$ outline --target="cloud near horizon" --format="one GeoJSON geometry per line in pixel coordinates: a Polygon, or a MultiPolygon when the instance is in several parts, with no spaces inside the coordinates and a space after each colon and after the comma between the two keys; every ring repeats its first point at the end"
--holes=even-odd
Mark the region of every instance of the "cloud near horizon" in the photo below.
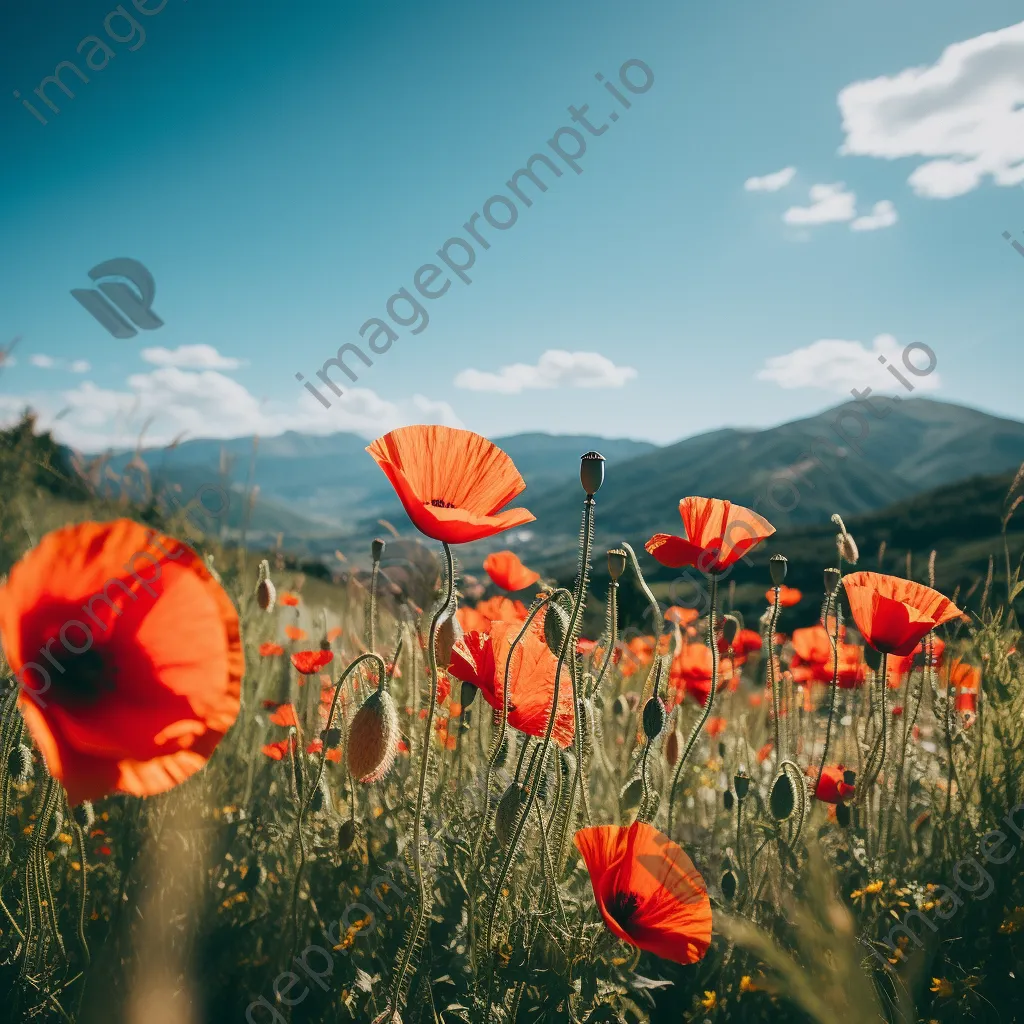
{"type": "Polygon", "coordinates": [[[796,167],[790,166],[763,176],[756,176],[748,178],[744,183],[744,190],[755,192],[776,192],[787,186],[793,179],[796,173],[796,167]]]}
{"type": "Polygon", "coordinates": [[[564,388],[620,388],[637,376],[637,369],[617,366],[606,357],[594,352],[548,350],[542,354],[535,365],[521,363],[504,366],[496,373],[472,369],[462,370],[454,379],[454,386],[467,390],[508,394],[518,394],[525,390],[564,388]]]}
{"type": "MultiPolygon", "coordinates": [[[[936,369],[924,375],[918,375],[908,368],[903,355],[919,372],[930,364],[928,353],[922,349],[900,344],[891,334],[877,335],[870,346],[861,342],[837,339],[820,339],[809,345],[779,356],[769,357],[756,375],[757,379],[772,382],[785,389],[810,388],[848,396],[853,388],[861,392],[867,387],[874,391],[904,396],[939,390],[942,380],[936,369]],[[888,369],[891,364],[913,387],[912,393],[888,369]]],[[[936,352],[936,365],[940,362],[936,352]]]]}
{"type": "Polygon", "coordinates": [[[200,370],[233,370],[245,365],[248,361],[222,355],[212,346],[205,344],[181,345],[173,350],[162,347],[151,347],[143,349],[140,354],[143,360],[158,366],[200,370]]]}

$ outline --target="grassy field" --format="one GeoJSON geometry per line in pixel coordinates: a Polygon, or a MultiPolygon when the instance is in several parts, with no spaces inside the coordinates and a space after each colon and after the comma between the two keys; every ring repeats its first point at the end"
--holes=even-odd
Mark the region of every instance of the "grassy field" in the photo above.
{"type": "MultiPolygon", "coordinates": [[[[992,570],[969,595],[946,553],[929,566],[927,523],[913,519],[911,577],[955,601],[966,614],[924,632],[919,653],[884,659],[865,642],[849,604],[853,583],[829,593],[825,568],[875,569],[878,539],[901,524],[864,523],[861,561],[837,562],[836,527],[786,539],[801,597],[772,616],[769,563],[744,594],[744,623],[729,618],[728,586],[707,582],[715,613],[669,617],[664,585],[648,590],[643,574],[664,575],[637,536],[625,558],[592,549],[582,489],[581,578],[538,581],[509,596],[473,564],[448,575],[444,545],[425,537],[402,573],[352,573],[339,585],[289,570],[285,553],[221,545],[216,515],[182,511],[133,484],[134,500],[97,497],[97,483],[61,464],[55,444],[26,421],[0,443],[0,573],[5,574],[50,531],[67,524],[130,518],[188,543],[237,609],[245,667],[233,723],[201,769],[163,794],[112,793],[70,807],[64,791],[78,781],[53,777],[24,720],[13,668],[5,663],[0,744],[0,994],[3,1020],[174,1022],[451,1021],[1014,1021],[1024,1016],[1024,662],[1019,651],[1020,547],[1012,513],[1024,490],[1022,473],[1001,482],[1000,528],[990,533],[992,570]],[[264,559],[277,601],[256,586],[264,559]],[[626,618],[611,598],[618,585],[631,595],[626,618]]],[[[72,736],[81,695],[54,694],[72,736]]],[[[172,640],[186,658],[197,641],[185,627],[172,640]]],[[[131,695],[132,677],[114,682],[113,697],[131,695]]],[[[908,564],[895,558],[883,568],[901,578],[908,564]]]]}

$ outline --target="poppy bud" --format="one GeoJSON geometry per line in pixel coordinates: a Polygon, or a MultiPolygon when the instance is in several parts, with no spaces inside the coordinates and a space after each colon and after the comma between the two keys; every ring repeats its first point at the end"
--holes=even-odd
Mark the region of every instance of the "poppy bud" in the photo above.
{"type": "Polygon", "coordinates": [[[859,558],[859,550],[852,536],[844,531],[836,536],[836,540],[837,548],[843,560],[847,561],[852,565],[856,565],[859,558]]]}
{"type": "Polygon", "coordinates": [[[631,779],[624,785],[620,791],[620,803],[624,813],[634,809],[639,805],[642,796],[643,786],[643,780],[639,775],[631,779]]]}
{"type": "Polygon", "coordinates": [[[769,804],[772,815],[779,821],[787,819],[793,812],[795,805],[795,796],[791,782],[787,774],[784,772],[779,775],[774,784],[770,795],[769,804]]]}
{"type": "Polygon", "coordinates": [[[670,767],[674,767],[678,760],[681,752],[681,739],[678,730],[674,730],[668,737],[664,746],[665,759],[670,767]]]}
{"type": "Polygon", "coordinates": [[[666,718],[666,711],[665,706],[659,696],[656,695],[649,699],[644,708],[642,718],[643,728],[648,741],[653,741],[663,730],[666,718]]]}
{"type": "Polygon", "coordinates": [[[607,554],[609,574],[612,580],[618,580],[625,570],[627,562],[627,553],[621,549],[611,549],[607,554]]]}
{"type": "Polygon", "coordinates": [[[373,562],[376,563],[380,561],[387,542],[379,538],[374,538],[371,544],[371,554],[373,562]]]}
{"type": "Polygon", "coordinates": [[[72,813],[75,821],[82,829],[90,829],[95,821],[95,813],[93,805],[90,801],[86,800],[74,808],[72,813]]]}
{"type": "Polygon", "coordinates": [[[748,794],[750,781],[748,776],[743,772],[739,772],[734,777],[734,786],[737,797],[741,800],[745,798],[748,794]]]}
{"type": "Polygon", "coordinates": [[[844,784],[851,786],[855,785],[856,773],[853,769],[846,769],[843,774],[844,784]]]}
{"type": "Polygon", "coordinates": [[[724,742],[719,742],[718,747],[718,752],[720,757],[724,759],[726,754],[726,747],[724,742]]]}
{"type": "Polygon", "coordinates": [[[255,595],[257,605],[262,611],[269,612],[273,611],[276,601],[276,590],[269,576],[269,563],[266,559],[259,564],[259,575],[255,595]]]}
{"type": "Polygon", "coordinates": [[[841,827],[845,828],[849,826],[851,818],[851,812],[848,805],[840,801],[835,805],[837,822],[841,827]]]}
{"type": "Polygon", "coordinates": [[[435,650],[438,666],[446,670],[451,661],[453,647],[462,638],[463,631],[453,610],[451,614],[444,618],[439,625],[436,638],[435,650]]]}
{"type": "Polygon", "coordinates": [[[543,618],[543,626],[545,638],[549,648],[556,655],[560,654],[562,646],[565,640],[569,622],[569,616],[561,606],[552,603],[548,605],[543,618]]]}
{"type": "Polygon", "coordinates": [[[23,744],[18,744],[9,752],[7,763],[7,771],[13,782],[22,784],[30,780],[33,774],[33,764],[31,750],[23,744]]]}
{"type": "Polygon", "coordinates": [[[494,768],[499,770],[507,762],[511,752],[512,740],[510,730],[506,727],[502,740],[502,742],[496,754],[494,768]]]}
{"type": "Polygon", "coordinates": [[[581,469],[580,474],[582,486],[588,497],[592,497],[602,486],[604,479],[604,457],[597,452],[591,451],[581,456],[581,469]]]}
{"type": "Polygon", "coordinates": [[[469,707],[473,702],[479,691],[478,687],[471,683],[467,682],[463,682],[461,686],[460,697],[460,702],[464,709],[469,707]]]}
{"type": "Polygon", "coordinates": [[[313,793],[310,804],[310,809],[315,813],[321,811],[324,805],[324,793],[323,784],[321,783],[313,793]]]}
{"type": "Polygon", "coordinates": [[[625,720],[629,713],[630,709],[629,703],[624,696],[620,694],[614,702],[612,710],[615,718],[620,722],[625,720]]]}
{"type": "Polygon", "coordinates": [[[788,562],[785,556],[780,554],[772,555],[769,561],[769,568],[772,581],[775,586],[781,586],[787,576],[788,562]]]}
{"type": "Polygon", "coordinates": [[[731,811],[734,805],[734,797],[732,791],[726,790],[723,795],[723,804],[726,811],[731,811]]]}
{"type": "Polygon", "coordinates": [[[376,782],[389,772],[395,760],[399,735],[398,717],[394,702],[389,693],[383,689],[373,691],[357,712],[351,724],[348,739],[348,766],[352,776],[364,783],[376,782]]]}
{"type": "Polygon", "coordinates": [[[499,801],[496,812],[495,823],[496,834],[502,847],[507,849],[515,828],[521,805],[526,801],[526,791],[519,783],[511,783],[499,801]]]}
{"type": "Polygon", "coordinates": [[[730,869],[723,873],[721,880],[721,887],[723,895],[727,901],[732,901],[736,894],[737,888],[737,880],[735,875],[730,869]]]}
{"type": "Polygon", "coordinates": [[[341,741],[341,729],[337,727],[332,727],[321,732],[321,739],[325,746],[329,748],[337,747],[341,741]]]}
{"type": "Polygon", "coordinates": [[[841,574],[839,570],[833,567],[824,569],[824,583],[826,594],[830,597],[834,595],[839,585],[841,578],[841,574]]]}
{"type": "Polygon", "coordinates": [[[740,627],[739,621],[734,615],[728,614],[723,618],[722,627],[722,633],[726,646],[731,647],[735,639],[740,627]]]}
{"type": "Polygon", "coordinates": [[[338,839],[338,844],[339,850],[345,850],[349,848],[354,841],[356,833],[356,825],[354,819],[350,819],[342,823],[339,828],[338,839]]]}

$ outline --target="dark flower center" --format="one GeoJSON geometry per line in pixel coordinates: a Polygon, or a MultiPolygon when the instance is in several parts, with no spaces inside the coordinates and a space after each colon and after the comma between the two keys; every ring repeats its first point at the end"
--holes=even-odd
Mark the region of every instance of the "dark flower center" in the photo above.
{"type": "Polygon", "coordinates": [[[642,902],[638,894],[631,892],[616,892],[608,902],[607,909],[611,917],[625,930],[642,902]]]}
{"type": "Polygon", "coordinates": [[[434,507],[445,508],[456,508],[455,504],[439,498],[435,498],[430,501],[430,505],[434,507]]]}
{"type": "Polygon", "coordinates": [[[54,658],[61,668],[53,668],[51,675],[53,692],[63,704],[88,705],[94,703],[105,693],[113,689],[113,677],[117,669],[107,665],[98,650],[91,648],[81,653],[77,654],[61,650],[60,656],[54,658]]]}

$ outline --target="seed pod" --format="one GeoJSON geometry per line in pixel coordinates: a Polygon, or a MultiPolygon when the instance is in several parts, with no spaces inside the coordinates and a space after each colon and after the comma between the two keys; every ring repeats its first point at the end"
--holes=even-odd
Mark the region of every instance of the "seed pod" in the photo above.
{"type": "Polygon", "coordinates": [[[377,689],[367,698],[354,717],[350,727],[348,739],[348,767],[353,776],[363,783],[371,783],[381,780],[391,769],[395,760],[399,735],[398,717],[394,702],[387,690],[377,689]]]}
{"type": "Polygon", "coordinates": [[[644,731],[648,741],[651,742],[659,736],[664,728],[666,717],[665,705],[659,696],[655,695],[648,700],[644,708],[642,719],[644,731]]]}
{"type": "Polygon", "coordinates": [[[719,757],[724,759],[726,755],[726,747],[725,743],[720,741],[718,744],[718,751],[719,757]]]}
{"type": "Polygon", "coordinates": [[[845,784],[851,786],[855,785],[856,777],[856,771],[852,769],[845,769],[843,778],[845,784]]]}
{"type": "Polygon", "coordinates": [[[82,828],[87,830],[91,828],[95,821],[95,813],[93,805],[91,801],[85,800],[74,808],[72,813],[75,821],[82,828]]]}
{"type": "Polygon", "coordinates": [[[852,536],[844,531],[836,536],[837,548],[843,560],[848,562],[852,565],[856,565],[859,558],[859,550],[852,536]]]}
{"type": "Polygon", "coordinates": [[[8,756],[7,771],[13,782],[18,783],[25,783],[31,779],[34,769],[31,750],[23,744],[13,747],[8,756]]]}
{"type": "Polygon", "coordinates": [[[835,594],[841,579],[841,574],[839,570],[833,567],[829,567],[824,570],[824,583],[826,594],[830,597],[835,594]]]}
{"type": "Polygon", "coordinates": [[[636,808],[639,804],[642,796],[643,788],[643,782],[641,777],[638,775],[629,780],[620,791],[620,804],[624,813],[629,810],[636,808]]]}
{"type": "Polygon", "coordinates": [[[750,781],[745,772],[739,772],[734,777],[734,786],[737,797],[741,800],[745,798],[748,794],[750,781]]]}
{"type": "Polygon", "coordinates": [[[769,561],[769,568],[772,581],[775,586],[781,586],[785,579],[787,574],[788,564],[786,557],[780,554],[772,555],[769,561]]]}
{"type": "Polygon", "coordinates": [[[439,625],[435,645],[435,650],[438,666],[446,670],[451,662],[453,647],[463,635],[463,631],[453,610],[439,625]]]}
{"type": "Polygon", "coordinates": [[[565,610],[558,605],[552,603],[547,606],[547,612],[544,616],[543,624],[545,639],[552,652],[556,655],[560,653],[563,642],[564,643],[569,623],[569,617],[565,610]]]}
{"type": "Polygon", "coordinates": [[[627,561],[627,553],[621,549],[610,549],[607,554],[609,574],[612,580],[618,580],[626,569],[627,561]]]}
{"type": "Polygon", "coordinates": [[[682,740],[678,729],[670,733],[665,742],[664,747],[665,759],[670,767],[674,767],[678,761],[681,751],[682,740]]]}
{"type": "Polygon", "coordinates": [[[604,457],[595,451],[591,451],[581,456],[581,464],[580,477],[583,488],[588,497],[592,497],[602,486],[604,479],[604,457]]]}
{"type": "Polygon", "coordinates": [[[730,870],[726,870],[723,874],[721,880],[721,890],[726,900],[731,902],[735,897],[737,889],[737,879],[735,874],[730,870]]]}
{"type": "Polygon", "coordinates": [[[460,701],[464,709],[469,707],[475,699],[479,691],[478,687],[471,683],[467,682],[463,682],[461,686],[460,701]]]}
{"type": "Polygon", "coordinates": [[[323,730],[321,734],[321,739],[325,746],[332,748],[336,747],[341,743],[342,733],[340,728],[331,726],[331,728],[323,730]]]}
{"type": "Polygon", "coordinates": [[[356,822],[352,819],[348,819],[339,826],[338,841],[339,850],[343,851],[349,848],[353,844],[356,833],[356,822]]]}
{"type": "Polygon", "coordinates": [[[840,827],[845,828],[849,826],[851,818],[851,814],[850,807],[841,801],[836,804],[836,820],[840,827]]]}
{"type": "Polygon", "coordinates": [[[726,646],[731,647],[741,626],[736,616],[729,614],[723,618],[722,627],[722,633],[726,646]]]}
{"type": "Polygon", "coordinates": [[[511,783],[499,801],[496,812],[495,821],[495,831],[500,843],[503,848],[507,848],[511,839],[521,807],[526,799],[525,789],[518,783],[511,783]]]}
{"type": "Polygon", "coordinates": [[[779,821],[787,819],[792,813],[795,807],[795,797],[792,784],[787,774],[784,772],[779,775],[774,784],[770,795],[769,806],[773,817],[779,821]]]}
{"type": "Polygon", "coordinates": [[[734,797],[732,791],[726,790],[723,795],[723,804],[726,811],[731,811],[734,805],[734,797]]]}
{"type": "Polygon", "coordinates": [[[378,562],[381,560],[386,544],[385,540],[375,537],[371,543],[371,555],[373,562],[378,562]]]}
{"type": "Polygon", "coordinates": [[[260,562],[258,582],[255,592],[256,603],[261,610],[269,613],[273,611],[276,601],[276,589],[269,577],[269,563],[266,559],[260,562]]]}
{"type": "Polygon", "coordinates": [[[311,799],[310,808],[314,813],[320,812],[328,801],[329,793],[326,778],[324,776],[314,792],[311,799]]]}

